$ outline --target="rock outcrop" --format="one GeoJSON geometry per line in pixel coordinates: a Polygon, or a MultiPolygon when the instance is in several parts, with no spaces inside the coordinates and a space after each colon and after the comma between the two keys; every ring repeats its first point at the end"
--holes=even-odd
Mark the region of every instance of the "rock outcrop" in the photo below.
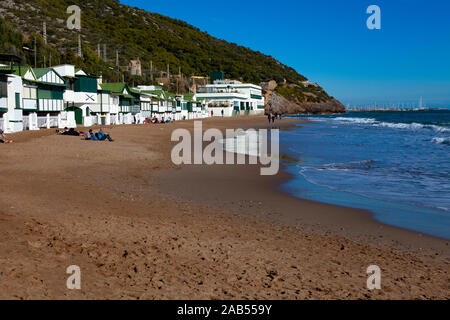
{"type": "Polygon", "coordinates": [[[264,82],[259,85],[263,88],[266,104],[266,109],[269,105],[273,112],[285,114],[310,114],[333,113],[345,113],[345,108],[343,104],[334,98],[330,97],[323,89],[316,85],[311,88],[295,84],[284,84],[280,87],[274,80],[268,82],[264,82]],[[294,88],[296,89],[295,93],[283,95],[278,92],[277,88],[294,88]]]}

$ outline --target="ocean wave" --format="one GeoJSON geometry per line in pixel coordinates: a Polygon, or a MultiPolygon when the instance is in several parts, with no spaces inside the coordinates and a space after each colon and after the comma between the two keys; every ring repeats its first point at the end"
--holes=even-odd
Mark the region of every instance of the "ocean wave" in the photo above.
{"type": "MultiPolygon", "coordinates": [[[[377,127],[385,127],[393,129],[398,129],[416,131],[424,129],[430,130],[430,129],[438,133],[450,133],[450,127],[446,127],[432,124],[410,123],[405,123],[385,122],[379,121],[373,118],[366,118],[344,117],[337,117],[335,118],[330,118],[333,120],[342,123],[361,124],[365,124],[377,127]]],[[[315,120],[314,118],[310,120],[315,120]]]]}
{"type": "Polygon", "coordinates": [[[450,145],[450,137],[436,137],[432,139],[432,142],[436,144],[441,144],[450,145]]]}
{"type": "Polygon", "coordinates": [[[439,133],[446,133],[450,132],[450,128],[446,127],[439,126],[435,125],[430,125],[431,128],[435,131],[439,133]]]}
{"type": "Polygon", "coordinates": [[[408,124],[404,123],[398,123],[380,122],[382,123],[377,123],[376,126],[386,127],[396,129],[405,129],[415,131],[425,128],[425,125],[417,123],[412,123],[408,124]]]}
{"type": "Polygon", "coordinates": [[[356,123],[367,124],[371,124],[379,122],[375,119],[371,118],[361,118],[343,117],[337,117],[332,119],[339,121],[356,123]]]}
{"type": "Polygon", "coordinates": [[[375,165],[374,166],[375,160],[363,160],[361,161],[357,161],[342,163],[333,163],[327,164],[320,166],[314,167],[306,166],[301,168],[304,170],[316,170],[321,171],[325,170],[334,171],[348,171],[357,169],[361,170],[374,169],[379,167],[375,165]]]}

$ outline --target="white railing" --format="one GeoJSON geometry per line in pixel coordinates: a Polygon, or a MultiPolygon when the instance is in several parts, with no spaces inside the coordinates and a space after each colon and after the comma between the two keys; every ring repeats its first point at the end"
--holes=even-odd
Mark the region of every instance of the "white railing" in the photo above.
{"type": "Polygon", "coordinates": [[[58,127],[59,123],[58,122],[58,116],[50,116],[50,127],[58,127]]]}
{"type": "Polygon", "coordinates": [[[47,127],[47,123],[48,121],[47,117],[39,117],[38,115],[38,127],[41,128],[45,128],[47,127]]]}
{"type": "Polygon", "coordinates": [[[59,123],[58,122],[58,116],[38,116],[37,119],[38,128],[45,128],[58,127],[59,123]]]}
{"type": "Polygon", "coordinates": [[[29,129],[30,124],[29,119],[29,117],[28,116],[24,116],[23,119],[23,130],[25,130],[29,129]]]}

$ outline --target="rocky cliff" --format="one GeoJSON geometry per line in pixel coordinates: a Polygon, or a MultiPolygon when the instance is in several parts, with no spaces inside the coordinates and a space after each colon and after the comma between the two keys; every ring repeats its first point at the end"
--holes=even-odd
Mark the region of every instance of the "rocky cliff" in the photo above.
{"type": "Polygon", "coordinates": [[[266,105],[271,107],[272,111],[284,114],[309,114],[332,113],[345,113],[345,108],[343,104],[334,98],[328,95],[320,86],[315,83],[311,83],[304,81],[298,84],[288,83],[284,83],[280,85],[275,81],[271,80],[272,81],[260,83],[264,93],[266,105]]]}

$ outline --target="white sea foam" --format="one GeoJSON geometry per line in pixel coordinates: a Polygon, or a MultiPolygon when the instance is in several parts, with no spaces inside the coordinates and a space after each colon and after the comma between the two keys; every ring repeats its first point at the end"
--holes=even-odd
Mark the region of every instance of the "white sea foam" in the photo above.
{"type": "MultiPolygon", "coordinates": [[[[344,117],[337,117],[335,118],[330,118],[333,120],[342,123],[370,125],[377,127],[385,127],[393,129],[397,129],[417,131],[423,129],[430,129],[438,133],[446,133],[450,132],[450,127],[446,127],[435,125],[416,123],[402,123],[380,122],[375,119],[371,118],[366,118],[344,117]]],[[[318,118],[311,118],[310,120],[316,121],[318,118]]],[[[323,119],[324,122],[329,119],[323,119]]]]}
{"type": "Polygon", "coordinates": [[[361,118],[343,117],[337,117],[333,120],[344,122],[359,123],[366,124],[370,124],[377,123],[377,121],[375,119],[371,118],[361,118]]]}
{"type": "Polygon", "coordinates": [[[445,144],[450,145],[450,137],[436,137],[432,139],[432,142],[436,144],[445,144]]]}
{"type": "Polygon", "coordinates": [[[450,132],[450,128],[446,127],[445,127],[434,125],[429,126],[435,131],[441,133],[445,133],[450,132]]]}
{"type": "Polygon", "coordinates": [[[396,123],[383,122],[375,124],[377,126],[386,127],[396,129],[403,129],[415,131],[425,128],[426,127],[422,124],[416,123],[405,124],[407,123],[396,123]]]}

